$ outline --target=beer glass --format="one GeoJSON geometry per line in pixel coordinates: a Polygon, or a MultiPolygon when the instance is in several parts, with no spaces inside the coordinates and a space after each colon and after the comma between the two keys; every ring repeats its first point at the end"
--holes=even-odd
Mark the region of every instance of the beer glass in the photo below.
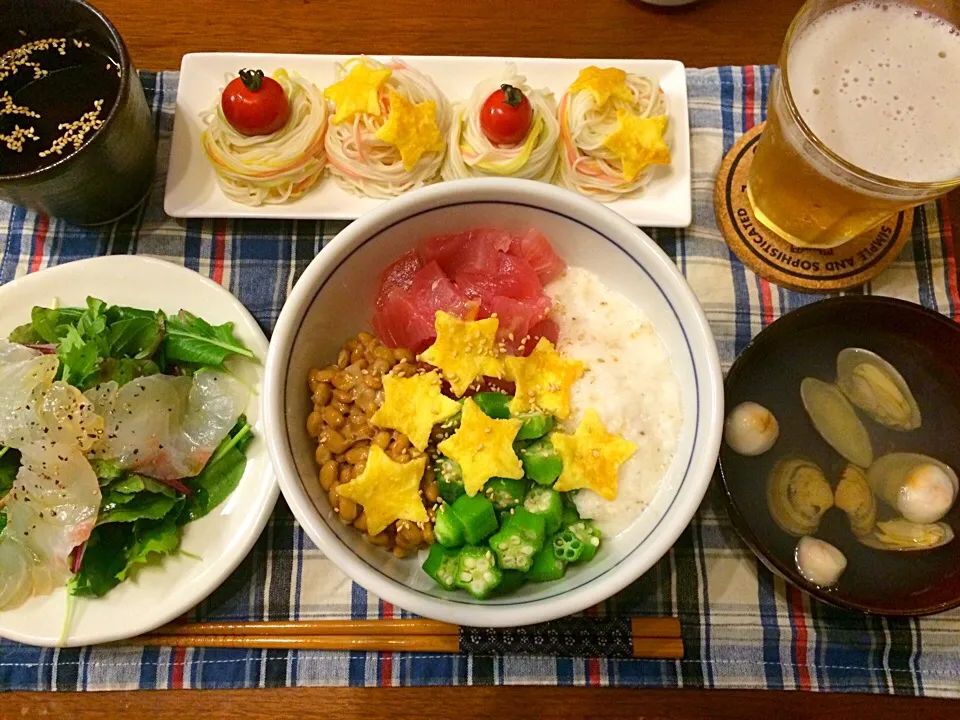
{"type": "Polygon", "coordinates": [[[901,0],[893,2],[867,2],[863,0],[810,0],[797,14],[788,32],[770,91],[767,122],[755,152],[748,179],[748,196],[757,221],[798,247],[828,248],[838,246],[873,228],[897,212],[940,196],[960,184],[960,124],[951,116],[960,98],[960,6],[956,0],[901,0]],[[911,37],[879,29],[893,17],[911,37]]]}

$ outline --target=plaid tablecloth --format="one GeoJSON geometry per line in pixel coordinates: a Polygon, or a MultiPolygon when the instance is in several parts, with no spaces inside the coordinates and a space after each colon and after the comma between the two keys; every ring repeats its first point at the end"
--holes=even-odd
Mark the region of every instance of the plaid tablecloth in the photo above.
{"type": "MultiPolygon", "coordinates": [[[[599,614],[680,616],[687,656],[679,661],[463,656],[416,654],[118,648],[40,649],[0,641],[0,688],[47,689],[225,688],[300,685],[367,685],[529,684],[800,689],[960,696],[960,611],[923,619],[870,618],[828,607],[787,586],[760,564],[734,533],[715,487],[711,489],[694,520],[668,555],[631,587],[590,612],[599,614]]],[[[0,202],[0,284],[55,264],[106,253],[142,253],[181,263],[215,279],[240,298],[269,334],[287,293],[310,260],[343,226],[340,222],[176,221],[163,215],[162,201],[178,77],[176,73],[142,74],[157,119],[160,158],[154,190],[143,209],[111,227],[83,230],[0,202]]],[[[725,368],[755,334],[781,314],[819,298],[781,289],[758,278],[730,253],[717,230],[712,205],[714,177],[722,157],[738,135],[762,119],[772,67],[695,69],[688,72],[693,154],[693,224],[686,230],[650,230],[651,237],[676,261],[701,300],[714,331],[725,368]]],[[[401,617],[403,612],[351,583],[311,545],[282,500],[254,550],[226,583],[193,612],[197,620],[240,620],[401,617]]],[[[861,292],[906,298],[960,319],[955,246],[943,204],[927,205],[916,214],[911,240],[895,263],[861,292]]]]}

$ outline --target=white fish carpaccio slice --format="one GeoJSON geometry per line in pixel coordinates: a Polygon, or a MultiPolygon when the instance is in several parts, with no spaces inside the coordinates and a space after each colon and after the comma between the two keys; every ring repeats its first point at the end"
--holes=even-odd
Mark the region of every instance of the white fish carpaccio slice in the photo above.
{"type": "Polygon", "coordinates": [[[101,498],[97,477],[84,454],[102,434],[103,420],[92,412],[91,404],[76,388],[55,380],[58,358],[0,340],[0,444],[21,451],[21,466],[6,502],[7,524],[0,538],[0,609],[10,609],[34,594],[45,594],[64,583],[70,572],[69,557],[73,549],[85,541],[94,527],[101,498]]]}
{"type": "Polygon", "coordinates": [[[86,392],[96,411],[104,416],[106,423],[104,435],[93,451],[94,456],[115,461],[123,468],[163,480],[171,480],[192,477],[200,472],[216,448],[233,427],[248,403],[249,391],[241,382],[228,374],[216,371],[205,371],[190,377],[177,377],[158,375],[137,379],[121,387],[111,381],[86,392]]]}

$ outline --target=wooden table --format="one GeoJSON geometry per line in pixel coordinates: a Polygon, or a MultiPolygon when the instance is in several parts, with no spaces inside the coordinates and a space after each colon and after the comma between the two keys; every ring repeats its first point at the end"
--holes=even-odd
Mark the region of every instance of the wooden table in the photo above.
{"type": "MultiPolygon", "coordinates": [[[[705,0],[683,9],[657,9],[637,0],[382,0],[375,2],[338,0],[92,0],[118,26],[139,69],[156,70],[176,69],[183,53],[199,51],[245,51],[303,53],[372,53],[568,57],[676,58],[693,67],[775,62],[787,27],[802,0],[705,0]]],[[[395,689],[369,690],[326,688],[318,689],[211,691],[172,691],[96,694],[11,693],[4,696],[0,717],[65,717],[82,720],[111,716],[163,718],[281,718],[334,717],[340,720],[419,717],[497,718],[584,717],[622,718],[711,717],[736,719],[764,715],[787,718],[855,714],[873,719],[946,715],[948,704],[939,701],[817,694],[675,690],[651,691],[536,688],[395,689]]],[[[954,192],[951,205],[954,231],[960,233],[960,197],[954,192]]]]}

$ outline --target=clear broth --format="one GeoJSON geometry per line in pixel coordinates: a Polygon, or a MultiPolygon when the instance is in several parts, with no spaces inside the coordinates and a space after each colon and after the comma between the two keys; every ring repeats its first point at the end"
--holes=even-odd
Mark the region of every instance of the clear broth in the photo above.
{"type": "MultiPolygon", "coordinates": [[[[728,381],[726,401],[728,410],[749,399],[770,409],[778,420],[781,434],[773,449],[758,457],[743,457],[724,444],[721,450],[721,462],[728,493],[756,541],[782,567],[793,569],[793,578],[803,584],[794,567],[794,550],[798,539],[784,532],[771,518],[765,498],[769,474],[778,460],[794,456],[806,457],[819,465],[834,489],[847,462],[817,434],[802,406],[799,383],[807,376],[835,381],[837,352],[848,347],[863,347],[876,353],[895,366],[912,389],[921,410],[922,424],[916,431],[900,432],[881,426],[857,411],[871,437],[875,459],[889,452],[916,452],[932,456],[960,470],[960,377],[947,352],[887,326],[881,316],[871,323],[858,323],[841,315],[826,324],[780,333],[775,342],[758,342],[728,381]]],[[[896,552],[871,549],[860,544],[850,530],[846,515],[836,507],[826,513],[815,536],[840,548],[849,563],[838,584],[826,593],[886,612],[896,612],[906,603],[941,602],[933,597],[943,583],[960,583],[960,508],[956,503],[945,519],[959,537],[943,548],[928,551],[896,552]]],[[[880,501],[881,516],[895,514],[880,501]]]]}

